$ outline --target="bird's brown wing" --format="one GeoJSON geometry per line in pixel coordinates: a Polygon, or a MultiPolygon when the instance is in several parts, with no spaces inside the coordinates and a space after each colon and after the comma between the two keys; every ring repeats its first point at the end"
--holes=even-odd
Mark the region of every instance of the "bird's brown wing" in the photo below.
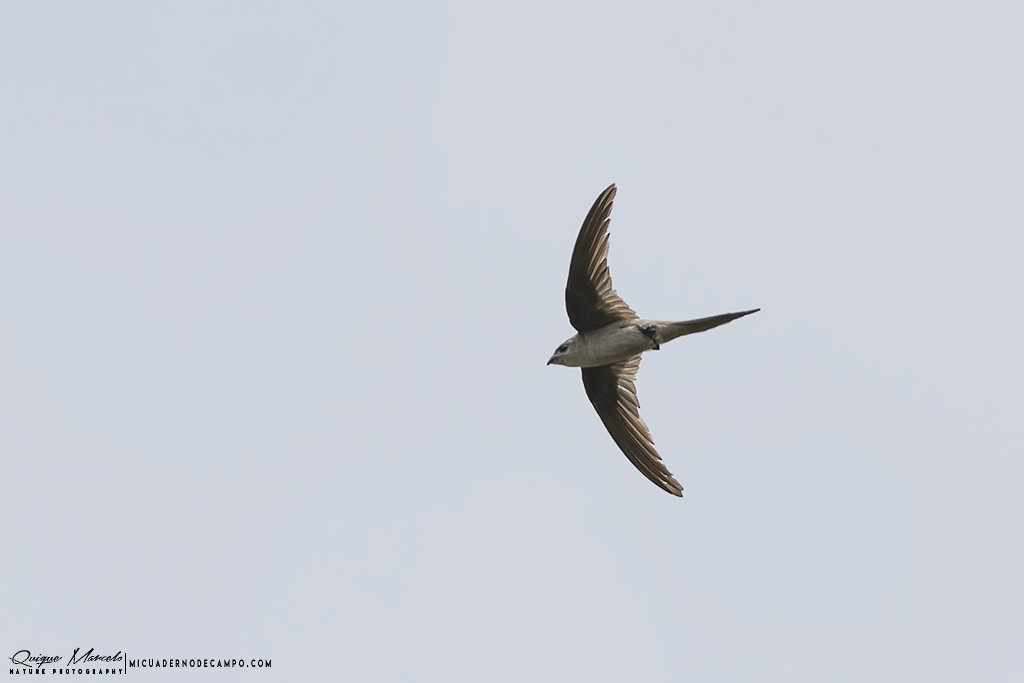
{"type": "Polygon", "coordinates": [[[639,404],[635,387],[635,378],[641,359],[640,354],[615,364],[582,369],[583,382],[588,396],[609,433],[627,458],[650,480],[664,490],[676,496],[682,496],[682,488],[662,462],[655,448],[649,431],[639,414],[639,404]]]}
{"type": "Polygon", "coordinates": [[[638,319],[637,314],[614,292],[607,263],[608,243],[608,226],[616,188],[613,183],[598,197],[587,216],[579,232],[571,258],[566,289],[566,308],[571,325],[581,333],[592,331],[616,321],[638,319]]]}

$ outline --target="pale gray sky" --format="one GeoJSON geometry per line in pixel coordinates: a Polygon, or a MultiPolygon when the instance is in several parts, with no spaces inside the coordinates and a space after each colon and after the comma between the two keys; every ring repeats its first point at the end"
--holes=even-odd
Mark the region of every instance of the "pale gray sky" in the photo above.
{"type": "Polygon", "coordinates": [[[105,2],[5,3],[0,17],[0,444],[3,460],[0,650],[67,655],[77,645],[147,657],[269,657],[270,672],[131,672],[141,679],[415,681],[999,681],[1024,677],[1024,554],[1021,543],[1024,420],[1021,298],[1024,164],[1023,9],[1012,3],[555,3],[105,2]],[[618,183],[610,262],[617,289],[642,316],[680,319],[761,306],[762,313],[647,355],[638,379],[643,415],[686,497],[671,498],[638,474],[605,434],[574,370],[544,365],[554,347],[571,334],[561,298],[573,240],[590,203],[610,181],[618,183]]]}

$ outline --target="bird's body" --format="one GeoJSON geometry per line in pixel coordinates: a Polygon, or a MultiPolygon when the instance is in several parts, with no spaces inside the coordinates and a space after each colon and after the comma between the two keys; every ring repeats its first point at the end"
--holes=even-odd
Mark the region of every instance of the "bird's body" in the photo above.
{"type": "Polygon", "coordinates": [[[653,338],[642,330],[643,324],[651,325],[649,321],[636,320],[615,322],[584,334],[578,334],[566,342],[569,348],[560,358],[551,362],[572,367],[592,367],[606,365],[625,360],[635,355],[654,348],[656,344],[653,338]]]}
{"type": "Polygon", "coordinates": [[[574,367],[594,367],[623,361],[649,350],[658,350],[661,345],[682,336],[714,327],[756,311],[746,311],[690,321],[626,320],[609,324],[585,334],[580,333],[566,341],[567,351],[552,359],[551,363],[574,367]]]}
{"type": "Polygon", "coordinates": [[[634,381],[642,352],[659,349],[661,345],[681,336],[708,330],[759,310],[755,309],[678,322],[641,319],[612,289],[607,263],[609,217],[616,189],[612,184],[596,200],[582,226],[572,255],[566,291],[566,308],[571,323],[579,332],[559,346],[548,363],[582,368],[584,386],[588,396],[613,439],[634,465],[655,484],[672,494],[682,496],[682,488],[662,463],[646,426],[640,417],[634,381]]]}

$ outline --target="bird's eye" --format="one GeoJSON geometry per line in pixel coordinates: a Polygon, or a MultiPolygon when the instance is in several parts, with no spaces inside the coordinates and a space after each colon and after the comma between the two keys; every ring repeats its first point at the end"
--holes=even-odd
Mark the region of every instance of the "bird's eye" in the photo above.
{"type": "Polygon", "coordinates": [[[563,344],[556,350],[560,353],[563,353],[567,351],[569,345],[563,344]]]}

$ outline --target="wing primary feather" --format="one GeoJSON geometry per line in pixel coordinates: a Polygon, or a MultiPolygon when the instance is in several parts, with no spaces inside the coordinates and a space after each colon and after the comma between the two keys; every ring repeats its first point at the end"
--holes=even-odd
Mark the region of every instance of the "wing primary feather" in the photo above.
{"type": "Polygon", "coordinates": [[[620,320],[637,319],[637,315],[614,291],[607,263],[609,239],[608,228],[616,188],[613,183],[595,201],[581,227],[572,254],[566,288],[566,309],[571,325],[583,334],[620,320]]]}
{"type": "Polygon", "coordinates": [[[587,395],[610,435],[623,453],[641,473],[662,489],[676,496],[682,496],[682,488],[662,462],[648,429],[639,414],[639,402],[636,397],[635,376],[639,366],[640,355],[615,364],[582,369],[582,377],[587,395]]]}

